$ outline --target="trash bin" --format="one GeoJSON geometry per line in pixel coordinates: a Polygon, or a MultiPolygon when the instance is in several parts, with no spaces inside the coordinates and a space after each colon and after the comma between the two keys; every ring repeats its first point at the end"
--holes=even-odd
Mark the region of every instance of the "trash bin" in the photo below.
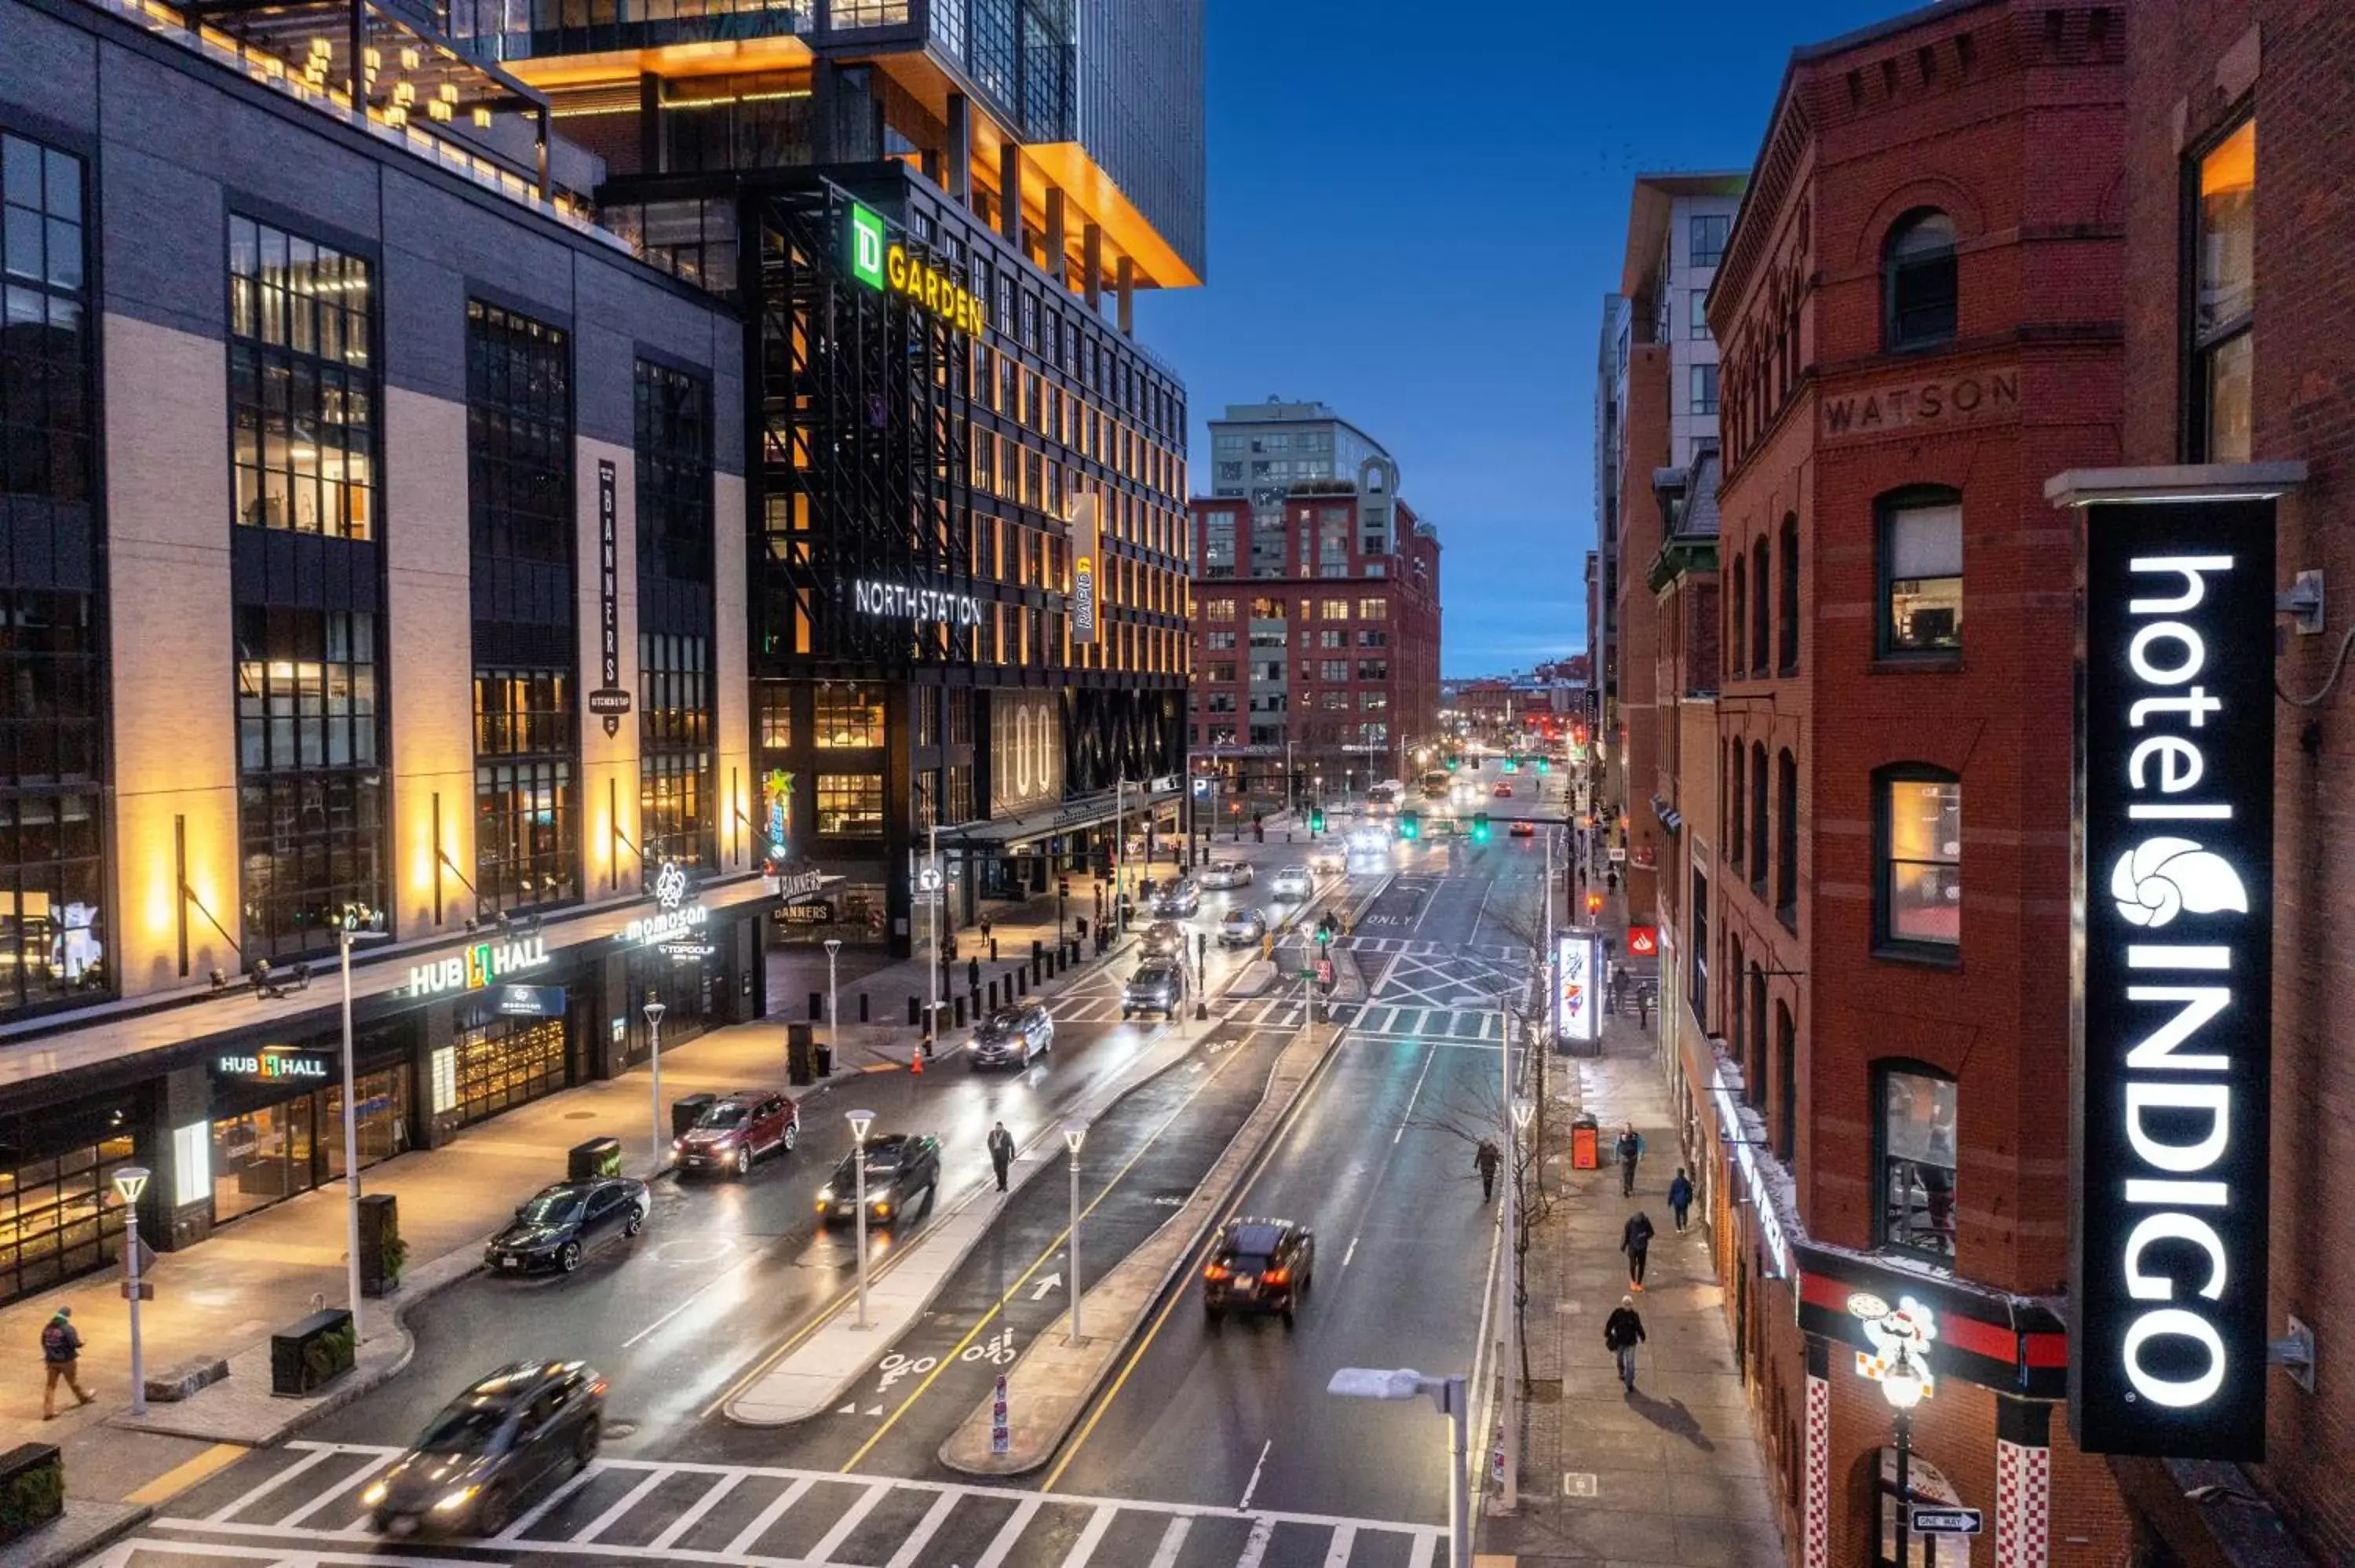
{"type": "Polygon", "coordinates": [[[833,1071],[833,1048],[826,1044],[815,1046],[814,1054],[815,1075],[820,1078],[830,1077],[833,1071]]]}
{"type": "Polygon", "coordinates": [[[589,1139],[568,1151],[567,1179],[575,1181],[622,1175],[623,1155],[620,1140],[611,1136],[589,1139]]]}
{"type": "Polygon", "coordinates": [[[1572,1123],[1572,1150],[1573,1170],[1591,1171],[1599,1169],[1599,1150],[1600,1139],[1598,1123],[1593,1117],[1582,1115],[1572,1123]]]}
{"type": "Polygon", "coordinates": [[[671,1123],[674,1138],[680,1137],[699,1119],[706,1110],[716,1102],[718,1097],[709,1093],[698,1093],[675,1099],[671,1105],[671,1123]]]}

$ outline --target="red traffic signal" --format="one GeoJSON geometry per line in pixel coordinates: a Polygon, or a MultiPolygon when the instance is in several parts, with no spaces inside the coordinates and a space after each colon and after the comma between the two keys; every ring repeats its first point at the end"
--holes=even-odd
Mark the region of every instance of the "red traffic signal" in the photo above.
{"type": "Polygon", "coordinates": [[[1591,892],[1586,895],[1587,910],[1590,916],[1600,914],[1604,902],[1603,894],[1591,892]]]}

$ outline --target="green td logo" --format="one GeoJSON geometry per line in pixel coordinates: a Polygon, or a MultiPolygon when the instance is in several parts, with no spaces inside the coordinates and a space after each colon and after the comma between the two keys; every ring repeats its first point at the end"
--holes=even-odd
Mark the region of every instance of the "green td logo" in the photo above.
{"type": "Polygon", "coordinates": [[[854,203],[849,209],[850,269],[854,278],[879,291],[886,288],[884,224],[880,215],[854,203]]]}

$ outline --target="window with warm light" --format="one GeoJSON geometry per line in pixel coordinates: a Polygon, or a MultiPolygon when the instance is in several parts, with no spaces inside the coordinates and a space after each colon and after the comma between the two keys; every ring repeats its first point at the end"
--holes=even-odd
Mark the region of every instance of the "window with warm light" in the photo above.
{"type": "Polygon", "coordinates": [[[1936,768],[1902,765],[1883,770],[1876,779],[1877,906],[1880,950],[1952,958],[1959,944],[1961,833],[1960,784],[1956,776],[1936,768]]]}
{"type": "Polygon", "coordinates": [[[1963,609],[1963,515],[1959,496],[1949,490],[1909,490],[1883,499],[1879,507],[1879,567],[1881,585],[1879,653],[1885,658],[1952,655],[1961,649],[1963,609]]]}
{"type": "Polygon", "coordinates": [[[2255,122],[2245,119],[2196,161],[2190,174],[2194,217],[2192,317],[2190,327],[2193,363],[2190,391],[2194,405],[2190,434],[2196,445],[2195,461],[2245,462],[2252,453],[2252,394],[2254,367],[2255,122]]]}
{"type": "Polygon", "coordinates": [[[272,225],[233,214],[229,222],[229,368],[235,518],[239,524],[357,539],[372,538],[376,526],[376,412],[380,401],[373,349],[372,271],[368,260],[272,225]]]}

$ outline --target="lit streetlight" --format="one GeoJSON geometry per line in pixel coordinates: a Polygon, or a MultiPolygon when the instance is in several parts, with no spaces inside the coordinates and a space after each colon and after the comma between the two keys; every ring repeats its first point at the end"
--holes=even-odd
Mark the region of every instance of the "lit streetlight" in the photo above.
{"type": "Polygon", "coordinates": [[[1076,1347],[1082,1340],[1081,1302],[1082,1287],[1079,1244],[1081,1213],[1079,1176],[1080,1167],[1079,1158],[1087,1130],[1084,1124],[1072,1120],[1062,1128],[1069,1151],[1069,1197],[1070,1206],[1069,1247],[1071,1319],[1070,1327],[1070,1343],[1076,1347]]]}
{"type": "Polygon", "coordinates": [[[658,1173],[662,1168],[668,1141],[663,1125],[660,1069],[661,1022],[667,1008],[658,998],[650,997],[642,1009],[650,1027],[651,1100],[651,1131],[652,1135],[649,1176],[658,1173]]]}
{"type": "Polygon", "coordinates": [[[151,1177],[151,1171],[144,1167],[125,1166],[113,1172],[112,1185],[125,1210],[126,1297],[129,1302],[129,1335],[131,1394],[131,1411],[133,1415],[144,1415],[147,1411],[142,1339],[141,1244],[138,1232],[138,1202],[151,1177]]]}
{"type": "Polygon", "coordinates": [[[1451,1419],[1452,1437],[1449,1473],[1449,1514],[1451,1536],[1451,1568],[1470,1568],[1472,1559],[1466,1472],[1468,1455],[1468,1384],[1465,1375],[1426,1376],[1412,1369],[1386,1370],[1344,1367],[1333,1374],[1327,1392],[1340,1396],[1400,1402],[1428,1394],[1441,1414],[1451,1419]]]}
{"type": "Polygon", "coordinates": [[[368,913],[357,906],[346,906],[337,932],[341,987],[340,1008],[342,1092],[342,1130],[346,1195],[347,1287],[355,1345],[363,1341],[360,1224],[361,1188],[357,1143],[357,1100],[356,1084],[351,955],[355,941],[386,939],[390,933],[367,927],[368,913]]]}
{"type": "Polygon", "coordinates": [[[1923,1396],[1926,1383],[1909,1346],[1899,1344],[1894,1361],[1880,1378],[1881,1392],[1894,1413],[1897,1456],[1897,1492],[1896,1561],[1909,1562],[1911,1525],[1910,1456],[1912,1413],[1923,1396]]]}
{"type": "Polygon", "coordinates": [[[870,1110],[855,1108],[846,1115],[854,1138],[857,1254],[857,1327],[862,1330],[868,1328],[868,1284],[867,1229],[868,1220],[864,1147],[877,1114],[870,1110]]]}

